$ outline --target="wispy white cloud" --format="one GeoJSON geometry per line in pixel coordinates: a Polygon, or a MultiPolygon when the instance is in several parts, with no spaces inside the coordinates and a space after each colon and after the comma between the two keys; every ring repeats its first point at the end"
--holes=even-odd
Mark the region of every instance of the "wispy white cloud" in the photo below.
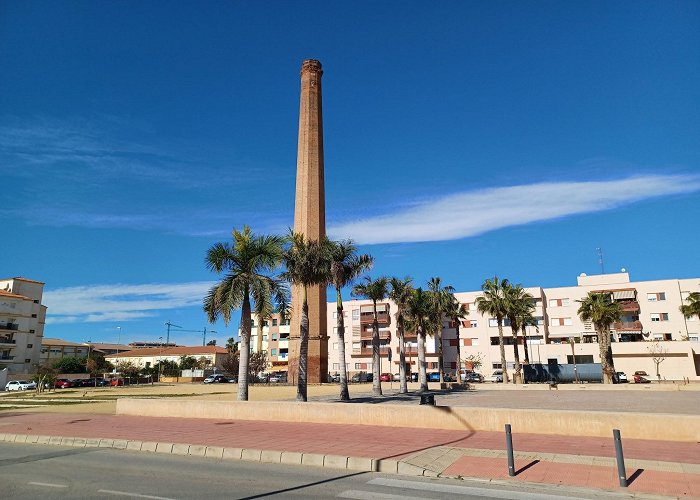
{"type": "Polygon", "coordinates": [[[127,321],[155,315],[157,311],[197,306],[201,307],[203,298],[214,282],[190,282],[174,284],[152,284],[130,285],[123,284],[70,287],[46,291],[43,296],[43,303],[48,307],[47,323],[52,324],[87,322],[127,321]]]}
{"type": "Polygon", "coordinates": [[[614,209],[623,205],[651,198],[700,191],[700,175],[644,175],[609,181],[571,182],[551,182],[487,189],[453,194],[418,204],[405,210],[391,214],[386,214],[334,225],[327,231],[332,238],[351,238],[361,244],[436,241],[460,239],[507,227],[545,221],[573,215],[614,209]]]}

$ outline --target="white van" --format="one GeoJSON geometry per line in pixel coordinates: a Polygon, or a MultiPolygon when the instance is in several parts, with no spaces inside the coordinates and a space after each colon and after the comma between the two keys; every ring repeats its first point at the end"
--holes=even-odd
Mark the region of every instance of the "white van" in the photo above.
{"type": "Polygon", "coordinates": [[[493,373],[485,378],[485,381],[496,383],[504,382],[503,381],[503,371],[500,369],[498,369],[493,371],[493,373]]]}

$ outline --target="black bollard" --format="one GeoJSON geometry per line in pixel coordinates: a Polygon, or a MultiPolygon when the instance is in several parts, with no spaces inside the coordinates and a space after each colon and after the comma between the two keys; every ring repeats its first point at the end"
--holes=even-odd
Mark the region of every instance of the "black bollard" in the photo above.
{"type": "Polygon", "coordinates": [[[513,448],[512,441],[511,424],[505,424],[506,437],[506,441],[508,461],[508,470],[509,476],[514,477],[515,475],[513,448]]]}
{"type": "Polygon", "coordinates": [[[627,487],[628,484],[624,462],[623,451],[621,441],[620,429],[613,429],[614,440],[615,444],[616,456],[619,481],[621,487],[627,487]]]}

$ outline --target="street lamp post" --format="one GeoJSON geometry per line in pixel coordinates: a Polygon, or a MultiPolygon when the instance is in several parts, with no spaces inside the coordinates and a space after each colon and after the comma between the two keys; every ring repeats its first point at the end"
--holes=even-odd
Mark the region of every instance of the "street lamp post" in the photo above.
{"type": "Polygon", "coordinates": [[[162,370],[162,364],[163,344],[163,339],[162,335],[159,339],[161,346],[161,347],[158,360],[159,371],[158,369],[158,382],[162,381],[161,380],[162,370]]]}

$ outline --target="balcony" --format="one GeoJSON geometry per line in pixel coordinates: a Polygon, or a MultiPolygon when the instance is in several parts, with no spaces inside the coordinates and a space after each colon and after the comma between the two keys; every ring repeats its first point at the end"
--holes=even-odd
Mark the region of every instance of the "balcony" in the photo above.
{"type": "Polygon", "coordinates": [[[17,342],[10,336],[0,336],[0,345],[13,345],[17,342]]]}
{"type": "MultiPolygon", "coordinates": [[[[373,336],[373,332],[370,328],[369,331],[363,330],[361,333],[361,337],[360,335],[361,340],[372,340],[373,336]]],[[[388,331],[381,331],[380,329],[379,334],[379,339],[382,340],[389,340],[391,336],[391,332],[387,330],[388,331]]]]}
{"type": "Polygon", "coordinates": [[[6,356],[0,356],[0,363],[13,363],[14,361],[15,356],[8,356],[4,355],[6,356]]]}
{"type": "Polygon", "coordinates": [[[638,302],[636,301],[622,301],[624,302],[619,302],[619,306],[620,305],[623,312],[630,313],[637,313],[637,315],[640,311],[640,306],[638,302]]]}
{"type": "MultiPolygon", "coordinates": [[[[352,351],[352,357],[369,357],[373,356],[373,350],[370,346],[369,348],[359,348],[361,349],[354,348],[352,351]]],[[[388,348],[386,347],[381,347],[380,350],[380,356],[385,358],[389,355],[387,354],[388,348]]]]}
{"type": "Polygon", "coordinates": [[[5,324],[0,324],[0,330],[3,330],[16,331],[20,328],[18,324],[8,323],[5,324]]]}
{"type": "Polygon", "coordinates": [[[642,331],[642,323],[639,321],[633,321],[631,322],[618,322],[613,324],[613,329],[617,331],[642,331]]]}

